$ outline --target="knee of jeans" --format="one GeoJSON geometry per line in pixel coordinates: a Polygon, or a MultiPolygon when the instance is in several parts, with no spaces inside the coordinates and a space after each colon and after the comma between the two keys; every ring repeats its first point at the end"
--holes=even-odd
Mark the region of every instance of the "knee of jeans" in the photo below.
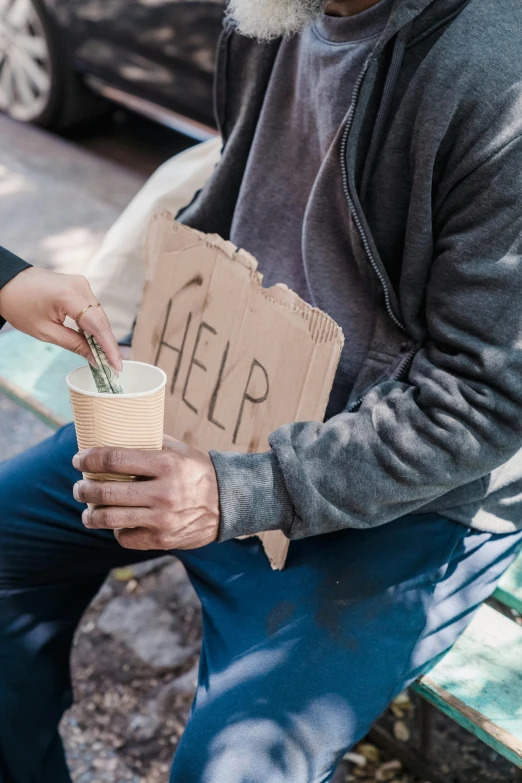
{"type": "Polygon", "coordinates": [[[28,580],[36,578],[49,565],[49,557],[60,555],[63,559],[67,551],[59,540],[71,525],[74,510],[68,505],[67,498],[72,502],[72,487],[74,476],[71,461],[77,447],[73,425],[61,429],[54,436],[12,459],[0,464],[0,590],[12,585],[26,586],[28,580]]]}
{"type": "Polygon", "coordinates": [[[30,482],[20,482],[10,469],[1,469],[5,467],[0,465],[0,597],[2,590],[17,586],[23,587],[38,562],[42,565],[46,558],[44,548],[44,535],[35,534],[36,522],[29,498],[31,490],[30,482]]]}
{"type": "MultiPolygon", "coordinates": [[[[250,710],[229,716],[226,724],[213,734],[205,748],[205,753],[201,753],[201,739],[206,733],[198,719],[191,718],[187,735],[188,743],[178,751],[182,768],[182,756],[186,754],[193,760],[196,750],[190,746],[195,738],[199,745],[198,757],[202,766],[198,779],[208,783],[227,783],[231,780],[247,780],[257,783],[276,781],[280,783],[307,783],[311,780],[325,779],[327,772],[334,769],[338,760],[354,740],[355,722],[353,713],[344,700],[333,694],[312,698],[307,705],[286,711],[275,699],[262,699],[264,704],[251,704],[250,710]]],[[[177,755],[172,774],[177,773],[177,755]]]]}
{"type": "Polygon", "coordinates": [[[32,558],[29,554],[25,559],[23,553],[24,547],[23,535],[17,535],[17,533],[7,521],[3,512],[0,516],[0,603],[5,596],[4,591],[16,588],[22,588],[28,583],[31,569],[30,564],[32,558]]]}
{"type": "Polygon", "coordinates": [[[67,425],[45,440],[12,458],[0,463],[0,527],[15,518],[41,515],[44,505],[49,502],[53,505],[62,488],[70,482],[71,490],[74,481],[81,476],[72,467],[72,459],[77,450],[77,445],[73,425],[67,425]]]}
{"type": "Polygon", "coordinates": [[[234,769],[241,773],[241,779],[246,779],[260,783],[273,780],[295,783],[305,783],[312,779],[310,766],[312,762],[307,747],[297,738],[288,736],[283,727],[272,719],[245,719],[221,729],[211,744],[208,760],[206,764],[203,779],[213,783],[226,783],[234,769]],[[288,778],[284,772],[288,770],[288,778]]]}

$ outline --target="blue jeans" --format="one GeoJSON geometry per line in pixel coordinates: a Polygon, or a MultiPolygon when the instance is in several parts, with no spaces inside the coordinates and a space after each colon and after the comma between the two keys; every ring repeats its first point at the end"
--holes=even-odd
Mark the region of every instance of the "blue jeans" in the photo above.
{"type": "MultiPolygon", "coordinates": [[[[273,573],[256,538],[211,545],[198,550],[171,553],[184,564],[203,606],[204,632],[198,688],[191,715],[173,762],[171,781],[177,783],[321,783],[330,779],[342,754],[362,737],[392,698],[429,666],[433,659],[452,645],[516,554],[522,534],[502,535],[474,532],[437,514],[418,514],[369,530],[349,530],[292,543],[286,570],[273,573]]],[[[0,783],[71,783],[56,725],[72,700],[68,664],[71,641],[78,621],[110,569],[157,555],[121,549],[110,532],[85,530],[80,519],[81,506],[72,498],[72,486],[79,475],[70,464],[77,445],[70,425],[49,440],[0,467],[0,783]]]]}

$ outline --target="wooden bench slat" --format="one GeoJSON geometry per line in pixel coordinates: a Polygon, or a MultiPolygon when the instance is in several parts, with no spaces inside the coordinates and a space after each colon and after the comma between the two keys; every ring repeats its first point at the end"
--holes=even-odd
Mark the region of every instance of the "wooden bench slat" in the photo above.
{"type": "Polygon", "coordinates": [[[522,627],[485,604],[480,609],[470,625],[451,650],[424,676],[413,687],[419,693],[443,712],[517,766],[522,768],[522,627]]]}
{"type": "Polygon", "coordinates": [[[31,410],[50,425],[57,427],[73,419],[65,378],[68,372],[84,363],[85,359],[56,346],[41,342],[15,330],[10,330],[0,335],[0,388],[11,397],[31,410]]]}
{"type": "Polygon", "coordinates": [[[494,594],[495,598],[505,605],[513,609],[522,614],[522,552],[512,565],[506,572],[502,578],[494,594]]]}

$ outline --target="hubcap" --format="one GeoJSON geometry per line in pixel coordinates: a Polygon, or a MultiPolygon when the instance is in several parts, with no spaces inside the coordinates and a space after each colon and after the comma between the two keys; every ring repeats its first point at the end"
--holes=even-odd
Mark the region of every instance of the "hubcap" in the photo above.
{"type": "Polygon", "coordinates": [[[48,44],[42,24],[31,0],[0,0],[0,110],[21,121],[31,121],[40,116],[48,103],[51,85],[51,64],[48,44]]]}

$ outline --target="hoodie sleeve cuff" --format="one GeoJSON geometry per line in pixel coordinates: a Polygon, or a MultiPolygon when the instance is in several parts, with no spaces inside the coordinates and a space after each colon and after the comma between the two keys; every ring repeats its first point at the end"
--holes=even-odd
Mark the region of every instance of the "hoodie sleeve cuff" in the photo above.
{"type": "Polygon", "coordinates": [[[20,258],[4,248],[0,247],[0,289],[4,287],[7,283],[21,272],[32,266],[20,258]]]}
{"type": "Polygon", "coordinates": [[[221,542],[240,536],[250,535],[269,530],[289,530],[294,518],[294,509],[284,481],[282,472],[275,455],[272,451],[256,454],[246,454],[210,451],[210,455],[216,472],[218,483],[221,515],[219,536],[217,540],[221,542]]]}
{"type": "MultiPolygon", "coordinates": [[[[22,271],[32,266],[20,258],[4,248],[0,246],[0,289],[3,287],[22,271]]],[[[4,326],[6,322],[4,318],[0,315],[0,329],[4,326]]]]}

